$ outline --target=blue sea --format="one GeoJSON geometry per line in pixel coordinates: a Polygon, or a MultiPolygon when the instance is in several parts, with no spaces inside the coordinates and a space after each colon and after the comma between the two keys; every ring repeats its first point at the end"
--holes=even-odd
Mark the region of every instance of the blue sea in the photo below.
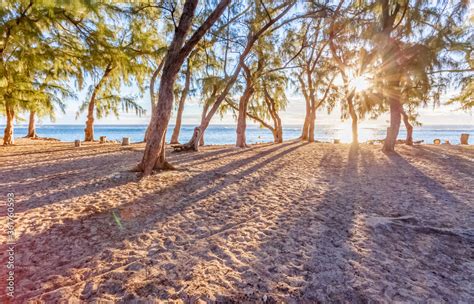
{"type": "MultiPolygon", "coordinates": [[[[474,124],[470,125],[434,125],[415,127],[414,134],[414,140],[424,140],[424,143],[433,143],[434,139],[438,138],[443,141],[448,140],[453,144],[458,144],[460,141],[460,133],[466,133],[470,134],[470,144],[474,143],[474,124]]],[[[146,125],[96,125],[94,129],[95,140],[102,136],[107,136],[107,139],[115,140],[119,140],[123,137],[130,137],[132,142],[138,142],[143,141],[146,125]]],[[[84,138],[84,125],[37,125],[37,132],[40,137],[56,138],[62,141],[71,141],[84,138]]],[[[235,125],[210,125],[205,134],[205,141],[207,145],[218,144],[234,144],[236,137],[236,130],[235,125]]],[[[338,139],[346,143],[351,141],[351,133],[350,126],[339,127],[332,125],[316,125],[316,130],[315,139],[321,141],[331,141],[338,139]]],[[[273,137],[270,131],[255,125],[248,125],[246,136],[248,144],[256,143],[269,142],[273,142],[273,137]]],[[[359,138],[360,142],[375,139],[384,139],[386,131],[386,126],[382,127],[360,127],[359,132],[359,138]]],[[[301,135],[301,126],[286,126],[283,130],[284,141],[297,138],[301,135]]],[[[183,125],[180,134],[180,142],[186,142],[192,135],[195,125],[183,125]]],[[[27,131],[27,125],[16,125],[14,131],[15,138],[25,137],[27,131]]],[[[404,128],[401,128],[399,138],[404,139],[406,133],[404,128]]],[[[169,142],[173,128],[172,125],[168,129],[167,138],[169,142]]],[[[4,126],[0,126],[3,130],[4,126]]]]}

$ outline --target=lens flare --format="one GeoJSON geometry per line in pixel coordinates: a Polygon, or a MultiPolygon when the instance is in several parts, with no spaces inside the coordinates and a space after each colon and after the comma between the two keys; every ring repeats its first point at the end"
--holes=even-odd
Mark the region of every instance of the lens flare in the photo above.
{"type": "Polygon", "coordinates": [[[360,92],[367,90],[370,86],[370,82],[366,77],[362,76],[358,76],[358,77],[353,78],[350,83],[351,87],[355,89],[355,91],[360,92]]]}

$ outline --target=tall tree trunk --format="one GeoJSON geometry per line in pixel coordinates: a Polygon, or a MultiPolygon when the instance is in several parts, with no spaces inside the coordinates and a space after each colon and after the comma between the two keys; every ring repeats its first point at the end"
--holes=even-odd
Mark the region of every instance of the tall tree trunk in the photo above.
{"type": "MultiPolygon", "coordinates": [[[[201,124],[202,124],[206,117],[209,106],[209,104],[204,102],[203,109],[201,117],[201,124]]],[[[204,134],[202,134],[200,138],[199,145],[200,146],[204,146],[205,142],[204,138],[204,134]]]]}
{"type": "Polygon", "coordinates": [[[315,141],[315,127],[316,111],[315,107],[312,106],[310,110],[309,129],[308,135],[308,139],[306,140],[311,143],[315,141]]]}
{"type": "Polygon", "coordinates": [[[264,90],[265,96],[264,100],[266,104],[274,125],[274,128],[270,128],[273,134],[274,139],[274,143],[281,143],[283,142],[282,125],[280,116],[278,114],[277,108],[275,100],[270,94],[268,91],[266,86],[264,84],[264,90]]]}
{"type": "Polygon", "coordinates": [[[12,107],[7,104],[6,103],[5,109],[6,107],[6,126],[4,130],[3,145],[13,145],[14,143],[14,116],[15,116],[13,107],[12,107]]]}
{"type": "Polygon", "coordinates": [[[272,19],[267,23],[259,30],[253,34],[249,34],[245,48],[239,57],[238,63],[233,73],[222,92],[217,98],[206,117],[204,121],[197,127],[198,131],[196,131],[191,139],[186,145],[198,150],[200,138],[204,133],[208,126],[212,118],[219,108],[222,103],[225,99],[236,81],[245,63],[246,56],[249,54],[253,46],[258,39],[273,25],[289,12],[296,2],[291,2],[291,4],[287,5],[286,8],[281,11],[279,15],[272,19]]]}
{"type": "Polygon", "coordinates": [[[358,117],[353,104],[354,94],[354,92],[353,92],[349,94],[347,102],[348,102],[349,113],[351,117],[352,126],[352,144],[354,145],[358,145],[359,141],[358,136],[358,117]]]}
{"type": "Polygon", "coordinates": [[[401,113],[403,118],[404,126],[405,124],[407,134],[405,144],[408,145],[413,145],[413,127],[409,120],[409,118],[402,106],[402,111],[401,113]]]}
{"type": "Polygon", "coordinates": [[[301,139],[301,140],[306,141],[308,140],[310,136],[309,135],[310,126],[311,116],[311,108],[308,100],[306,100],[306,107],[305,118],[302,130],[301,139]]]}
{"type": "Polygon", "coordinates": [[[390,126],[387,131],[387,135],[384,142],[383,151],[386,152],[394,152],[396,142],[398,135],[401,122],[401,107],[400,100],[395,97],[390,97],[390,126]]]}
{"type": "Polygon", "coordinates": [[[242,148],[247,147],[246,140],[246,127],[247,109],[248,103],[254,91],[251,83],[247,81],[247,84],[243,94],[240,99],[239,103],[239,107],[237,125],[236,134],[237,132],[236,146],[242,148]]]}
{"type": "Polygon", "coordinates": [[[306,108],[305,114],[305,118],[302,130],[301,139],[303,141],[307,141],[309,138],[309,128],[310,124],[311,108],[310,100],[305,82],[304,82],[302,74],[298,75],[298,77],[300,84],[301,90],[303,94],[305,101],[306,108]]]}
{"type": "Polygon", "coordinates": [[[93,131],[94,116],[95,96],[91,98],[89,102],[87,118],[86,123],[86,127],[84,131],[85,133],[85,137],[84,141],[93,141],[94,139],[94,129],[93,131]]]}
{"type": "Polygon", "coordinates": [[[109,63],[104,71],[103,75],[99,81],[96,86],[95,86],[90,99],[88,107],[88,111],[85,130],[84,129],[85,135],[85,139],[83,140],[87,142],[89,141],[93,141],[94,139],[94,131],[93,127],[94,121],[94,117],[95,103],[97,95],[103,84],[108,76],[112,70],[111,63],[109,63]]]}
{"type": "MultiPolygon", "coordinates": [[[[173,102],[173,90],[177,75],[184,61],[189,55],[196,45],[220,16],[229,4],[231,0],[221,0],[214,10],[204,22],[185,43],[188,32],[191,27],[198,1],[199,0],[186,0],[184,4],[181,16],[172,41],[165,57],[165,62],[161,79],[157,105],[152,114],[150,125],[150,129],[143,157],[139,167],[143,172],[144,176],[150,175],[153,169],[161,164],[160,155],[164,155],[164,138],[170,119],[173,102]]],[[[162,162],[166,162],[165,158],[162,162]]]]}
{"type": "MultiPolygon", "coordinates": [[[[150,94],[151,113],[155,112],[155,108],[157,103],[155,92],[155,86],[156,80],[163,67],[164,63],[164,59],[162,59],[157,68],[153,73],[150,82],[149,94],[150,94]]],[[[150,131],[150,124],[148,124],[144,137],[144,142],[146,142],[150,131]]]]}
{"type": "Polygon", "coordinates": [[[383,90],[390,107],[390,126],[387,130],[387,134],[384,142],[383,149],[384,152],[394,152],[395,146],[399,131],[401,119],[402,106],[400,100],[401,96],[400,87],[401,68],[396,58],[400,57],[400,49],[399,42],[390,36],[394,28],[394,24],[400,11],[401,6],[398,2],[394,5],[388,0],[380,0],[381,8],[381,30],[378,49],[381,54],[382,62],[381,66],[384,68],[383,77],[388,79],[387,87],[383,90]]]}
{"type": "Polygon", "coordinates": [[[36,130],[35,125],[35,111],[31,110],[30,113],[29,117],[28,134],[27,132],[26,138],[37,138],[36,130]]]}
{"type": "Polygon", "coordinates": [[[185,85],[181,94],[178,106],[176,121],[174,129],[172,135],[170,144],[178,144],[179,142],[179,135],[181,127],[182,121],[182,114],[184,109],[184,105],[186,100],[190,85],[191,72],[190,67],[190,63],[188,59],[188,61],[186,73],[185,85]]]}
{"type": "Polygon", "coordinates": [[[282,143],[283,141],[283,135],[281,119],[277,113],[276,119],[277,119],[275,124],[276,138],[274,138],[274,142],[277,143],[282,143]]]}

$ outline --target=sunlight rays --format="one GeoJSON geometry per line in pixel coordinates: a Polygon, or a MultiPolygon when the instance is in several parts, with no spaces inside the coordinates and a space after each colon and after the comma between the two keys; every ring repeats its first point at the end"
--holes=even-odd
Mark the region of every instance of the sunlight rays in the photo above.
{"type": "Polygon", "coordinates": [[[365,91],[371,87],[371,83],[367,76],[363,75],[359,76],[352,78],[349,84],[349,86],[357,92],[359,93],[365,91]]]}

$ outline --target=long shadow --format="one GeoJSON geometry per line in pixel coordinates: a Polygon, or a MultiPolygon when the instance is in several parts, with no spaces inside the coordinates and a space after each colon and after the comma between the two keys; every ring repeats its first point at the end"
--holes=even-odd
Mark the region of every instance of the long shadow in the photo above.
{"type": "MultiPolygon", "coordinates": [[[[76,197],[86,195],[105,190],[112,187],[117,187],[132,181],[137,181],[135,175],[126,173],[120,171],[127,170],[133,164],[121,163],[124,158],[123,154],[129,151],[118,150],[84,155],[84,157],[77,159],[72,156],[68,157],[66,161],[57,161],[54,159],[52,163],[19,169],[13,171],[6,169],[0,171],[5,178],[6,183],[3,183],[2,192],[13,192],[17,194],[18,198],[16,209],[17,214],[35,208],[37,208],[58,201],[72,199],[76,197]],[[40,190],[52,188],[55,190],[47,193],[41,194],[40,190]],[[115,173],[122,173],[122,177],[117,179],[112,176],[115,173]],[[93,167],[89,164],[92,159],[97,165],[93,167]],[[22,200],[21,197],[30,197],[30,199],[22,200]],[[75,189],[80,187],[81,191],[75,191],[75,189]],[[116,167],[117,162],[121,167],[116,167]],[[104,166],[109,163],[112,166],[104,166]]],[[[198,154],[194,154],[194,159],[202,159],[211,156],[223,155],[227,151],[232,151],[232,149],[222,149],[225,151],[213,151],[209,153],[205,151],[198,154]]],[[[171,162],[179,162],[177,166],[185,166],[187,162],[170,156],[171,162]]],[[[126,161],[130,162],[132,158],[128,157],[126,161]]],[[[134,159],[139,160],[138,155],[134,159]]]]}
{"type": "Polygon", "coordinates": [[[455,161],[451,161],[448,165],[447,159],[443,159],[440,155],[441,153],[437,151],[433,151],[431,148],[419,146],[414,148],[432,156],[429,161],[433,162],[433,165],[439,166],[445,169],[445,174],[451,174],[454,168],[456,172],[460,172],[468,176],[474,177],[474,153],[473,155],[473,159],[470,161],[464,158],[451,154],[446,158],[450,159],[455,161]]]}
{"type": "Polygon", "coordinates": [[[89,157],[78,159],[72,159],[53,164],[31,168],[26,168],[20,171],[11,173],[7,171],[6,176],[6,182],[2,187],[1,192],[12,192],[16,194],[17,200],[15,211],[20,213],[30,209],[37,208],[51,203],[70,199],[104,190],[111,187],[116,187],[122,185],[131,181],[136,180],[135,176],[129,174],[119,179],[114,179],[111,175],[121,169],[117,166],[123,158],[123,154],[108,154],[94,157],[94,161],[101,165],[95,166],[91,166],[89,157]],[[16,181],[22,180],[33,180],[30,182],[10,185],[16,181]],[[65,178],[64,170],[70,170],[74,172],[65,178]],[[31,197],[23,201],[22,197],[31,197]],[[81,191],[76,191],[79,187],[81,191]]]}
{"type": "Polygon", "coordinates": [[[393,167],[401,171],[406,180],[410,179],[410,182],[422,187],[439,201],[445,201],[451,203],[460,204],[464,204],[467,202],[462,202],[459,200],[441,184],[432,178],[428,176],[411,164],[404,158],[400,154],[396,153],[387,154],[387,159],[391,162],[393,167]]]}
{"type": "Polygon", "coordinates": [[[461,216],[464,210],[473,208],[461,201],[434,179],[426,175],[399,154],[395,153],[386,155],[387,162],[371,161],[370,174],[375,171],[390,172],[387,177],[378,179],[376,188],[385,189],[384,197],[388,200],[383,202],[372,201],[372,208],[366,205],[363,209],[375,211],[376,215],[394,219],[388,223],[382,223],[371,226],[367,233],[368,239],[366,246],[370,253],[361,262],[365,268],[370,266],[370,271],[366,273],[367,279],[375,281],[380,279],[373,274],[382,273],[385,277],[385,284],[378,287],[377,293],[386,299],[404,302],[428,298],[438,302],[463,302],[472,297],[472,288],[469,294],[469,279],[463,266],[474,254],[471,239],[454,234],[437,233],[435,229],[424,229],[425,226],[443,228],[443,227],[458,228],[466,222],[472,226],[473,222],[468,215],[461,216]],[[422,190],[433,198],[426,199],[422,196],[422,190]]]}
{"type": "MultiPolygon", "coordinates": [[[[251,270],[243,273],[243,282],[250,282],[254,290],[250,299],[256,301],[266,294],[275,295],[274,302],[358,302],[362,299],[361,290],[354,290],[352,283],[354,279],[347,261],[354,253],[346,249],[353,220],[354,209],[358,198],[353,190],[357,189],[358,165],[358,150],[350,149],[347,161],[342,159],[338,151],[326,152],[313,167],[308,167],[301,174],[319,183],[299,187],[301,192],[296,191],[290,195],[294,198],[282,212],[278,213],[272,228],[267,231],[265,239],[256,249],[258,258],[252,264],[251,270]],[[346,198],[347,193],[353,193],[354,197],[346,198]]],[[[237,294],[229,296],[229,299],[242,298],[237,294]]]]}
{"type": "MultiPolygon", "coordinates": [[[[120,209],[133,209],[138,212],[132,217],[122,221],[121,230],[113,223],[115,215],[121,211],[114,209],[71,220],[65,220],[63,224],[54,225],[46,231],[35,235],[23,235],[17,242],[18,254],[29,252],[51,257],[47,260],[34,259],[35,266],[45,270],[37,273],[30,273],[32,268],[31,261],[20,260],[18,264],[18,281],[27,278],[33,281],[46,283],[45,278],[52,275],[68,277],[68,273],[74,269],[83,267],[84,261],[88,261],[107,253],[107,248],[121,248],[125,246],[123,242],[138,242],[141,234],[163,223],[169,218],[202,199],[217,192],[226,186],[261,168],[258,162],[263,158],[281,149],[282,151],[262,161],[267,164],[297,149],[302,146],[289,143],[276,146],[251,156],[194,176],[176,184],[170,189],[165,189],[119,206],[120,209]],[[55,252],[58,248],[75,256],[74,261],[65,263],[53,260],[58,256],[55,252]],[[189,195],[184,200],[172,203],[173,194],[183,188],[189,195]],[[232,176],[226,175],[232,171],[246,166],[250,167],[232,176]],[[208,185],[208,176],[215,176],[216,180],[212,187],[208,185]],[[105,226],[99,226],[99,231],[90,231],[91,227],[97,227],[98,223],[110,223],[105,226]],[[210,188],[195,194],[199,190],[205,186],[210,188]],[[82,249],[78,252],[73,253],[77,245],[82,249]],[[56,239],[55,235],[62,235],[56,239]],[[93,240],[91,245],[89,239],[93,240]]],[[[23,300],[39,293],[54,289],[54,286],[38,286],[38,290],[24,293],[23,300]]],[[[63,280],[64,285],[71,283],[72,278],[63,280]]]]}

